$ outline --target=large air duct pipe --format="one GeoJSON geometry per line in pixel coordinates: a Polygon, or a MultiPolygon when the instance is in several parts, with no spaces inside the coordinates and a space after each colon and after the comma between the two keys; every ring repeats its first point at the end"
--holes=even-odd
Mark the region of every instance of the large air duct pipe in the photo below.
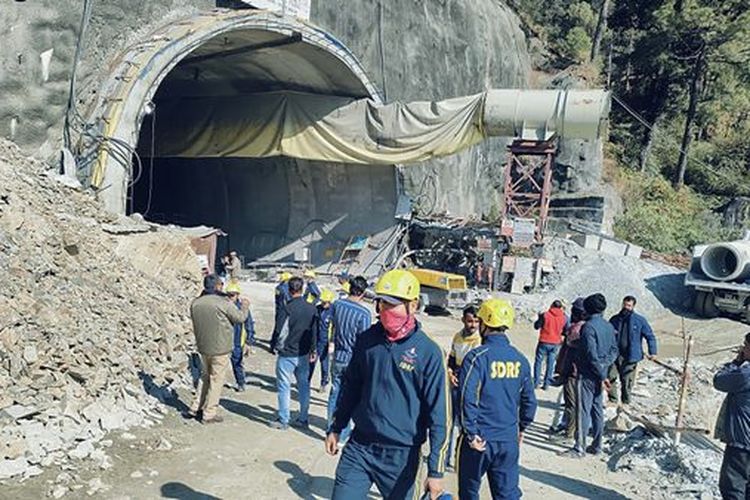
{"type": "Polygon", "coordinates": [[[603,90],[531,90],[509,89],[490,89],[486,94],[484,114],[484,131],[487,136],[502,136],[541,141],[550,139],[555,135],[562,138],[595,139],[601,137],[610,110],[610,93],[603,90]]]}
{"type": "Polygon", "coordinates": [[[714,280],[719,281],[744,281],[750,277],[750,241],[744,240],[716,243],[706,247],[700,259],[700,263],[701,269],[705,275],[714,280]]]}

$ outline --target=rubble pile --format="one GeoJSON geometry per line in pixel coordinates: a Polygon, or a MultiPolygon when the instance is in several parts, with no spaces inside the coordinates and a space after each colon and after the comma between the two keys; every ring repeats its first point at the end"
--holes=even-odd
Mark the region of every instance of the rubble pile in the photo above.
{"type": "Polygon", "coordinates": [[[91,196],[60,181],[39,163],[24,157],[14,145],[0,141],[0,332],[0,480],[40,474],[42,466],[72,464],[88,458],[105,469],[110,463],[100,444],[107,431],[151,424],[163,416],[164,410],[157,398],[167,399],[175,386],[189,381],[187,352],[191,338],[187,305],[199,288],[198,264],[186,238],[151,227],[149,234],[159,234],[140,247],[122,243],[133,236],[111,230],[125,219],[105,213],[91,196]],[[150,260],[158,265],[135,265],[150,260]]]}
{"type": "Polygon", "coordinates": [[[637,427],[628,434],[617,436],[609,442],[609,467],[614,471],[627,470],[653,486],[649,491],[649,498],[679,499],[696,498],[720,498],[717,479],[721,465],[721,455],[714,450],[683,443],[675,445],[671,439],[654,437],[647,434],[642,427],[637,427]]]}
{"type": "MultiPolygon", "coordinates": [[[[656,486],[650,493],[653,498],[718,498],[717,479],[722,460],[721,445],[710,437],[724,396],[712,388],[712,378],[721,365],[690,360],[690,377],[683,418],[683,427],[712,431],[709,435],[693,432],[683,433],[681,443],[675,447],[672,433],[665,432],[663,436],[657,437],[647,433],[643,426],[623,415],[612,420],[608,425],[617,422],[616,427],[631,429],[627,434],[610,434],[609,444],[611,457],[609,463],[611,470],[629,470],[641,476],[647,476],[649,483],[656,486]]],[[[644,361],[639,366],[639,374],[633,393],[633,400],[628,410],[651,423],[670,427],[675,425],[679,394],[680,377],[665,368],[644,361]]],[[[682,362],[678,359],[664,359],[668,364],[682,370],[682,362]]],[[[608,412],[614,414],[616,409],[609,407],[608,412]]]]}
{"type": "Polygon", "coordinates": [[[540,290],[535,293],[521,296],[513,296],[514,305],[520,314],[534,318],[539,311],[547,309],[553,300],[560,298],[570,302],[577,297],[599,292],[605,295],[609,304],[608,313],[615,313],[619,308],[621,299],[627,295],[634,295],[638,300],[638,311],[648,315],[662,313],[665,307],[672,310],[682,310],[690,305],[690,291],[683,285],[684,271],[660,262],[634,258],[610,255],[596,250],[583,248],[573,241],[559,238],[555,238],[545,244],[544,255],[554,266],[554,273],[545,277],[540,290]]]}

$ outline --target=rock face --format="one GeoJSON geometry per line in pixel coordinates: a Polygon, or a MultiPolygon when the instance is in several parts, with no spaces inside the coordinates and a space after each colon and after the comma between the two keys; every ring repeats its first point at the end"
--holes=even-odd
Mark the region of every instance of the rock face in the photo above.
{"type": "MultiPolygon", "coordinates": [[[[374,2],[370,0],[313,0],[312,21],[343,41],[361,61],[387,100],[432,100],[477,93],[489,87],[526,87],[530,68],[525,41],[516,18],[504,4],[495,0],[450,0],[374,2]]],[[[46,159],[56,159],[62,136],[62,126],[81,15],[81,2],[76,0],[41,0],[37,2],[11,2],[0,11],[0,34],[4,42],[0,55],[0,88],[4,97],[0,105],[0,136],[14,140],[27,153],[46,159]]],[[[497,209],[505,150],[503,141],[495,139],[454,157],[404,169],[404,183],[423,211],[449,210],[453,213],[487,213],[497,209]]],[[[217,3],[206,0],[102,0],[94,3],[85,41],[83,56],[78,66],[78,93],[80,113],[86,115],[86,106],[114,57],[127,45],[157,26],[196,11],[214,8],[217,3]]]]}
{"type": "MultiPolygon", "coordinates": [[[[433,0],[421,2],[410,0],[373,1],[369,0],[314,0],[312,6],[312,20],[335,35],[358,56],[387,101],[434,100],[477,93],[492,87],[527,87],[530,64],[525,38],[519,27],[519,21],[503,2],[492,0],[433,0]]],[[[456,214],[490,214],[498,211],[502,186],[502,170],[505,160],[505,140],[493,139],[455,156],[403,168],[404,185],[423,213],[446,211],[456,214]]]]}

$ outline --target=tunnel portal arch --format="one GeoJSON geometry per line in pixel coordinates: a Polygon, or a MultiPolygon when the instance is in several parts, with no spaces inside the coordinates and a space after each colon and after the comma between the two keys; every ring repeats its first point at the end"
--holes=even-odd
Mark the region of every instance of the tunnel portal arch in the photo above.
{"type": "MultiPolygon", "coordinates": [[[[185,99],[187,103],[203,97],[285,90],[370,99],[380,104],[382,98],[356,57],[334,36],[310,24],[263,11],[217,9],[165,24],[123,51],[113,63],[114,68],[100,90],[89,121],[98,132],[98,140],[83,145],[93,159],[89,180],[106,207],[116,213],[128,213],[128,189],[132,189],[134,203],[139,190],[132,186],[134,168],[122,162],[122,149],[143,151],[150,115],[158,127],[159,102],[163,99],[185,99]]],[[[331,261],[345,241],[357,235],[387,232],[393,227],[398,185],[395,167],[339,165],[286,158],[246,159],[233,158],[196,162],[149,158],[155,166],[148,175],[148,183],[169,182],[168,192],[204,186],[206,179],[222,175],[224,181],[204,197],[217,196],[216,190],[239,184],[238,193],[246,193],[223,204],[221,217],[216,213],[204,220],[192,216],[185,220],[169,220],[169,216],[155,222],[206,223],[219,226],[237,236],[237,242],[251,258],[289,259],[300,246],[311,246],[313,262],[331,261]],[[260,211],[264,217],[276,218],[265,227],[235,218],[260,211]],[[179,168],[187,179],[179,185],[168,172],[179,168]],[[358,203],[347,203],[350,193],[358,203]],[[248,198],[243,203],[235,202],[236,198],[248,198]],[[258,185],[265,178],[268,185],[258,185]]],[[[136,177],[143,177],[144,164],[136,177]]],[[[206,210],[192,205],[191,210],[206,210]]]]}

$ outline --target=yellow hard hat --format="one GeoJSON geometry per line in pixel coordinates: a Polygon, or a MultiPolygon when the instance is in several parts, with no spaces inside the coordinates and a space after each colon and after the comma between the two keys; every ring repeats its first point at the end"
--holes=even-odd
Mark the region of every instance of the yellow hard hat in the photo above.
{"type": "Polygon", "coordinates": [[[230,294],[234,293],[239,294],[241,293],[241,288],[239,282],[235,281],[230,281],[224,289],[225,293],[230,294]]]}
{"type": "Polygon", "coordinates": [[[283,272],[279,275],[279,279],[281,282],[285,282],[290,280],[293,276],[290,272],[283,272]]]}
{"type": "Polygon", "coordinates": [[[513,307],[509,301],[503,299],[493,298],[487,300],[482,303],[478,312],[478,317],[487,327],[494,328],[506,327],[509,329],[513,327],[515,314],[513,307]]]}
{"type": "Polygon", "coordinates": [[[316,272],[313,270],[312,269],[304,271],[303,276],[306,277],[311,278],[315,278],[316,276],[316,272]]]}
{"type": "Polygon", "coordinates": [[[391,302],[393,298],[411,301],[418,300],[420,293],[420,284],[416,277],[411,273],[405,270],[397,269],[386,272],[378,281],[375,286],[375,292],[379,298],[391,302]]]}
{"type": "Polygon", "coordinates": [[[330,303],[334,302],[336,298],[336,294],[332,291],[328,289],[323,289],[321,292],[320,298],[321,302],[330,303]]]}

